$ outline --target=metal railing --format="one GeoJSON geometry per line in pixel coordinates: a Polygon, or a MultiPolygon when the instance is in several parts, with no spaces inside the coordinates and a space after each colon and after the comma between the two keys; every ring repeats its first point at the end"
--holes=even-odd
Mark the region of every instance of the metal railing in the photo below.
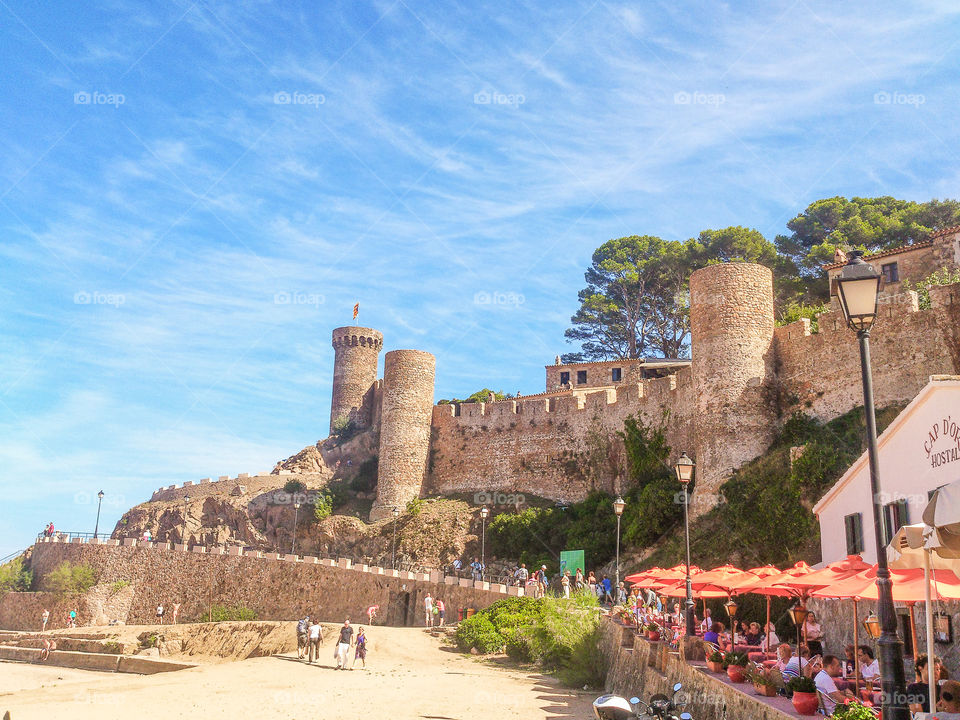
{"type": "Polygon", "coordinates": [[[92,539],[97,538],[110,539],[111,533],[109,532],[105,533],[101,532],[97,533],[83,532],[65,531],[55,530],[51,536],[45,530],[37,534],[37,540],[41,541],[45,538],[54,537],[62,540],[75,538],[92,539]]]}

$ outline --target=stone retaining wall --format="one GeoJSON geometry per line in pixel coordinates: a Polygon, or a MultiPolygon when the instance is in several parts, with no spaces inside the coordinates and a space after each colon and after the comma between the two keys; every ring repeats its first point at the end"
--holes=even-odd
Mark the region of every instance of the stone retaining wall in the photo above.
{"type": "Polygon", "coordinates": [[[698,720],[728,720],[734,718],[757,720],[781,720],[792,717],[684,662],[679,656],[670,654],[664,643],[650,643],[640,637],[633,637],[634,631],[606,618],[603,625],[602,650],[607,669],[606,691],[628,698],[634,695],[646,701],[653,693],[663,693],[671,697],[673,684],[680,681],[691,702],[684,708],[698,720]]]}
{"type": "MultiPolygon", "coordinates": [[[[120,579],[132,583],[125,590],[133,595],[114,618],[96,618],[97,622],[117,620],[130,624],[155,623],[155,608],[160,602],[170,609],[175,602],[181,603],[180,617],[184,622],[205,617],[211,605],[242,605],[255,611],[259,620],[292,620],[307,614],[329,622],[342,622],[345,616],[361,623],[368,607],[379,604],[378,624],[417,625],[424,622],[424,598],[428,594],[445,601],[448,622],[456,621],[458,608],[482,608],[521,589],[442,576],[438,573],[410,573],[352,564],[350,560],[303,558],[258,552],[243,554],[242,548],[213,548],[195,547],[189,552],[160,543],[140,543],[128,538],[121,546],[117,541],[81,542],[37,542],[30,560],[36,577],[41,578],[64,561],[90,565],[97,575],[97,588],[108,587],[120,579]]],[[[7,629],[38,629],[39,614],[52,597],[39,593],[8,593],[0,599],[0,627],[7,629]]],[[[74,604],[79,607],[79,624],[90,624],[95,618],[90,605],[80,598],[50,606],[56,627],[64,606],[74,604]]]]}

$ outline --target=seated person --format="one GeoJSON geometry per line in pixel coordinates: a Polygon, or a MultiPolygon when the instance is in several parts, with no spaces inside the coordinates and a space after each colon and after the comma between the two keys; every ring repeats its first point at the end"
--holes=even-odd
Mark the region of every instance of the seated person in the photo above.
{"type": "Polygon", "coordinates": [[[728,631],[725,625],[721,622],[718,621],[713,623],[718,635],[718,644],[721,650],[728,651],[732,649],[732,640],[730,631],[728,631]]]}
{"type": "Polygon", "coordinates": [[[704,613],[704,617],[700,624],[700,627],[703,632],[706,632],[710,630],[713,623],[711,615],[711,611],[708,607],[704,613]]]}
{"type": "Polygon", "coordinates": [[[809,661],[810,654],[809,649],[805,644],[801,644],[799,652],[799,658],[796,654],[792,655],[784,668],[783,673],[785,679],[799,677],[801,673],[805,676],[809,677],[811,672],[811,667],[809,661]]]}
{"type": "Polygon", "coordinates": [[[758,622],[751,622],[744,635],[744,639],[747,645],[754,646],[760,646],[763,636],[758,622]]]}
{"type": "Polygon", "coordinates": [[[766,631],[760,644],[761,648],[764,652],[771,652],[780,645],[780,640],[775,630],[775,626],[771,621],[766,624],[766,631]]]}
{"type": "MultiPolygon", "coordinates": [[[[913,712],[931,712],[929,687],[927,681],[927,675],[928,659],[926,654],[920,654],[917,659],[915,665],[916,680],[907,686],[906,691],[908,697],[909,709],[913,712]]],[[[939,694],[939,688],[936,688],[937,694],[939,694]]]]}
{"type": "Polygon", "coordinates": [[[725,630],[722,622],[714,622],[711,626],[704,634],[704,641],[717,645],[719,648],[720,642],[720,634],[725,630]]]}
{"type": "Polygon", "coordinates": [[[846,645],[844,649],[845,657],[842,663],[844,678],[851,678],[855,675],[856,669],[856,663],[855,654],[856,648],[852,645],[846,645]]]}
{"type": "Polygon", "coordinates": [[[873,649],[867,645],[859,645],[859,658],[861,679],[865,682],[870,682],[874,683],[879,681],[880,675],[879,663],[875,658],[873,649]]]}
{"type": "Polygon", "coordinates": [[[811,665],[816,672],[814,679],[817,690],[823,695],[822,700],[826,716],[832,715],[838,703],[842,703],[853,697],[852,693],[838,689],[834,679],[840,676],[842,667],[839,659],[832,655],[825,655],[823,659],[812,661],[811,665]]]}

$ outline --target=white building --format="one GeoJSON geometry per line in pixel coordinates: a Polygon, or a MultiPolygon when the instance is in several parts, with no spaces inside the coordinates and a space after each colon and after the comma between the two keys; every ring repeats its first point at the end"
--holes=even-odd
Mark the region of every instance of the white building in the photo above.
{"type": "MultiPolygon", "coordinates": [[[[942,486],[960,479],[960,376],[931,376],[930,381],[878,438],[879,472],[878,488],[883,507],[882,530],[885,544],[902,525],[919,522],[932,492],[942,486]]],[[[820,524],[822,560],[826,563],[841,559],[848,554],[860,554],[866,562],[877,562],[868,459],[865,451],[813,508],[820,524]]]]}

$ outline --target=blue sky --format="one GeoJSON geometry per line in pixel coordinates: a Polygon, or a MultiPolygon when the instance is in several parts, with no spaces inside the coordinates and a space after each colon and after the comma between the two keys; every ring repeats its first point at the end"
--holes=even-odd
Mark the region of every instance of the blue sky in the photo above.
{"type": "Polygon", "coordinates": [[[329,335],[360,302],[360,323],[383,330],[386,349],[419,348],[437,355],[437,398],[467,394],[481,387],[536,393],[544,387],[543,365],[571,348],[562,338],[593,249],[609,238],[644,233],[682,240],[706,229],[745,224],[773,237],[812,200],[835,195],[960,198],[957,124],[960,7],[952,2],[813,3],[421,2],[198,2],[69,4],[0,0],[0,456],[0,557],[20,548],[50,519],[63,529],[92,530],[97,489],[107,493],[101,525],[111,529],[122,512],[165,483],[265,469],[326,434],[333,353],[329,335]]]}

